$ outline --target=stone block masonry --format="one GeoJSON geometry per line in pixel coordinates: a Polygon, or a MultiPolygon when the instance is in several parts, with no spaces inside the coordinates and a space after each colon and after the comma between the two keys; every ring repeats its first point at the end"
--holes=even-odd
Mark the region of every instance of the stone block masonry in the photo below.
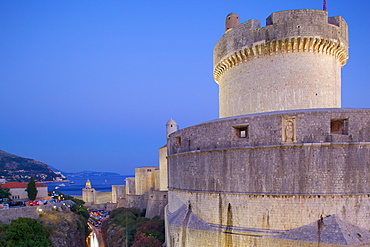
{"type": "Polygon", "coordinates": [[[294,10],[274,13],[266,19],[266,27],[260,28],[259,21],[251,20],[235,27],[221,38],[214,49],[214,77],[220,88],[219,95],[220,117],[226,117],[252,113],[297,109],[341,107],[341,68],[346,62],[348,58],[348,36],[347,25],[341,17],[328,17],[326,11],[314,10],[294,10]]]}
{"type": "Polygon", "coordinates": [[[16,219],[20,217],[24,217],[29,218],[38,219],[41,212],[46,212],[51,211],[56,209],[60,211],[66,210],[70,210],[68,206],[73,204],[74,203],[70,201],[66,201],[64,202],[60,202],[51,204],[36,206],[30,206],[14,208],[5,209],[1,209],[0,212],[0,221],[3,223],[10,223],[12,219],[16,219]],[[39,210],[41,209],[42,211],[39,210]]]}
{"type": "Polygon", "coordinates": [[[341,109],[341,68],[346,64],[348,57],[348,32],[346,23],[340,16],[328,17],[327,11],[302,9],[272,13],[267,19],[265,27],[261,27],[259,21],[253,20],[240,24],[238,14],[230,13],[226,18],[226,33],[217,43],[214,50],[214,79],[219,85],[219,106],[221,118],[179,130],[169,135],[167,146],[169,203],[166,209],[166,241],[168,247],[205,246],[229,247],[250,246],[303,247],[370,246],[370,154],[370,109],[341,109]]]}
{"type": "MultiPolygon", "coordinates": [[[[209,225],[223,229],[229,227],[241,229],[289,230],[312,223],[322,217],[334,214],[345,221],[363,228],[370,229],[370,182],[368,178],[370,171],[370,109],[349,109],[339,108],[337,109],[318,109],[296,110],[253,114],[214,120],[180,130],[171,135],[168,143],[169,181],[169,212],[174,213],[183,207],[191,208],[191,212],[209,225]]],[[[188,244],[174,246],[193,246],[188,244]]]]}

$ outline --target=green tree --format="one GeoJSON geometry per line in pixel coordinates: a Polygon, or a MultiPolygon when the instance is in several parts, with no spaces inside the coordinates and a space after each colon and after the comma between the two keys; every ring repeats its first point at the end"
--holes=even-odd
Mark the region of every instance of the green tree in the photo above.
{"type": "Polygon", "coordinates": [[[77,214],[81,215],[81,216],[87,220],[89,217],[89,213],[87,209],[83,207],[82,207],[77,210],[77,214]]]}
{"type": "Polygon", "coordinates": [[[121,237],[118,242],[126,243],[127,246],[143,247],[150,246],[150,247],[161,246],[165,239],[164,232],[164,221],[159,218],[160,217],[155,217],[151,220],[142,216],[142,211],[136,208],[118,208],[111,211],[109,219],[104,222],[102,227],[103,231],[109,234],[112,230],[117,231],[119,226],[122,230],[121,237]]]}
{"type": "Polygon", "coordinates": [[[0,188],[0,198],[3,199],[10,199],[10,198],[11,192],[10,194],[9,189],[5,188],[0,188]]]}
{"type": "Polygon", "coordinates": [[[65,197],[69,200],[73,201],[74,203],[71,207],[71,211],[74,212],[78,213],[81,210],[83,210],[83,206],[85,203],[84,201],[70,196],[65,197]]]}
{"type": "Polygon", "coordinates": [[[31,177],[26,190],[28,195],[29,200],[35,200],[37,196],[38,191],[36,185],[35,181],[33,177],[31,177]]]}
{"type": "Polygon", "coordinates": [[[34,219],[29,218],[25,218],[19,217],[18,219],[12,220],[11,224],[2,226],[1,229],[0,246],[14,247],[18,246],[27,247],[32,247],[36,246],[41,247],[51,247],[52,243],[49,238],[49,234],[48,230],[34,219]]]}

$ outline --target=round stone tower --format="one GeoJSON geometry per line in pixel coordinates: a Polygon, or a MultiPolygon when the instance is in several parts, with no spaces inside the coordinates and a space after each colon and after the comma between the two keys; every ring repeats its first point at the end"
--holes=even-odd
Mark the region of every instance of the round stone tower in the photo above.
{"type": "Polygon", "coordinates": [[[168,138],[170,134],[178,130],[178,124],[171,118],[166,124],[166,138],[168,138]]]}
{"type": "Polygon", "coordinates": [[[250,20],[239,25],[239,20],[236,14],[229,14],[226,19],[226,33],[217,43],[214,50],[214,79],[219,85],[219,99],[220,117],[234,116],[252,113],[299,109],[320,108],[336,108],[341,107],[341,67],[345,65],[348,58],[348,36],[347,25],[342,17],[328,17],[327,11],[303,9],[305,10],[292,10],[272,13],[266,20],[266,26],[261,28],[258,20],[250,20]]]}
{"type": "Polygon", "coordinates": [[[94,188],[92,188],[91,183],[89,179],[88,178],[85,184],[85,188],[82,189],[82,198],[84,202],[85,200],[86,205],[91,205],[95,203],[96,197],[96,192],[94,188]]]}

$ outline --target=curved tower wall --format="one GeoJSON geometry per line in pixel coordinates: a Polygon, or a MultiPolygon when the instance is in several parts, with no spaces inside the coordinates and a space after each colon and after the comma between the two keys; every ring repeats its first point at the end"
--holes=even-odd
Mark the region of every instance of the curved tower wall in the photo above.
{"type": "Polygon", "coordinates": [[[328,17],[327,12],[319,10],[293,10],[273,13],[266,19],[266,27],[260,28],[260,22],[256,20],[251,20],[235,27],[224,35],[217,43],[214,50],[214,78],[219,85],[219,99],[220,117],[226,117],[261,112],[297,109],[320,108],[336,108],[341,106],[341,68],[346,62],[348,58],[348,34],[346,22],[340,17],[328,17]]]}
{"type": "MultiPolygon", "coordinates": [[[[370,182],[368,178],[370,171],[370,109],[312,109],[304,110],[254,114],[216,120],[182,129],[170,136],[168,151],[169,171],[169,212],[175,214],[184,207],[189,209],[201,220],[217,228],[228,225],[242,229],[265,229],[288,230],[312,223],[322,216],[335,215],[346,221],[364,228],[370,229],[370,222],[368,218],[368,211],[370,207],[370,182]],[[246,135],[241,138],[239,134],[241,130],[246,130],[246,135]],[[291,129],[289,123],[293,123],[291,129]]],[[[176,226],[176,221],[169,225],[176,226]]]]}
{"type": "Polygon", "coordinates": [[[369,230],[370,188],[370,109],[340,109],[341,68],[348,60],[348,42],[347,25],[341,17],[328,17],[326,11],[316,10],[293,10],[274,13],[266,19],[266,27],[261,28],[259,21],[253,20],[231,27],[219,41],[214,50],[214,77],[220,88],[220,119],[189,127],[170,134],[167,145],[168,151],[168,195],[169,203],[166,209],[167,242],[169,246],[304,246],[308,237],[316,236],[318,227],[318,240],[306,246],[321,245],[321,225],[323,218],[333,215],[353,226],[369,230]],[[289,229],[304,237],[283,239],[290,242],[279,242],[274,238],[285,234],[289,229]],[[314,231],[301,228],[314,223],[314,231]]]}

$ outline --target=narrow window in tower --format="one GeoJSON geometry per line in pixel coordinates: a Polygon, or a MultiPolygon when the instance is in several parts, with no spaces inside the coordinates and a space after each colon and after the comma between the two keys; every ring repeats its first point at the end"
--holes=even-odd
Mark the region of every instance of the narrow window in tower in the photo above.
{"type": "Polygon", "coordinates": [[[175,143],[176,147],[180,147],[181,145],[181,136],[177,136],[176,138],[176,142],[175,143]]]}
{"type": "Polygon", "coordinates": [[[238,139],[242,138],[244,139],[248,139],[248,135],[249,135],[248,131],[248,127],[250,126],[247,125],[243,125],[245,126],[233,126],[233,131],[234,139],[238,139]]]}
{"type": "Polygon", "coordinates": [[[347,135],[348,133],[348,119],[331,119],[330,124],[330,134],[336,134],[347,135]]]}

